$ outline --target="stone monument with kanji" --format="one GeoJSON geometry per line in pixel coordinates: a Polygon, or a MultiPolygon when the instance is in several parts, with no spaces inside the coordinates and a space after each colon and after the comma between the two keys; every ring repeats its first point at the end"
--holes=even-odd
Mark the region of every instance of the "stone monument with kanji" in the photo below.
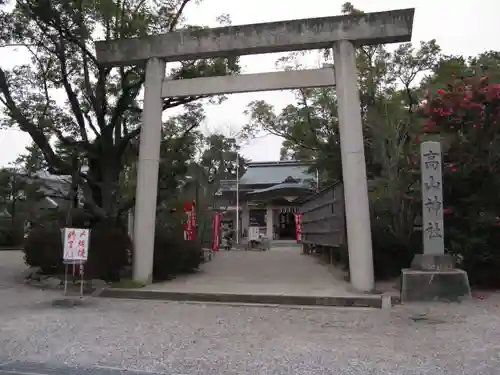
{"type": "Polygon", "coordinates": [[[445,253],[444,238],[443,203],[442,156],[440,142],[423,142],[421,146],[421,179],[422,201],[422,219],[423,253],[415,256],[410,268],[402,270],[401,298],[403,302],[416,301],[449,300],[456,300],[470,296],[470,288],[466,271],[456,268],[455,259],[452,255],[445,253]]]}

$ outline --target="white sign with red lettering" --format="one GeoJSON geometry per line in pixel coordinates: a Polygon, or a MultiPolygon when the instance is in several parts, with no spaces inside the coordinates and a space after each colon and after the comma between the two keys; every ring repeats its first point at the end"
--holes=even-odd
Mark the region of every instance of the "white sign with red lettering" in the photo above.
{"type": "Polygon", "coordinates": [[[64,228],[63,239],[63,246],[64,254],[63,259],[66,261],[86,261],[88,258],[88,254],[90,235],[90,230],[83,228],[64,228]]]}

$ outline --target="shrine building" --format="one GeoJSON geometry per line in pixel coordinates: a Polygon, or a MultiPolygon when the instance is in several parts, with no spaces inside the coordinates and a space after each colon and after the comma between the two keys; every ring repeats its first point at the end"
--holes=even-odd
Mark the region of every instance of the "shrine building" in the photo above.
{"type": "Polygon", "coordinates": [[[223,223],[236,229],[236,212],[239,208],[240,237],[245,238],[248,234],[248,227],[253,226],[258,227],[261,234],[267,238],[277,240],[291,240],[296,238],[294,213],[299,211],[301,199],[315,193],[317,189],[317,173],[312,170],[310,163],[295,161],[275,161],[273,162],[250,162],[247,166],[246,172],[240,177],[238,189],[236,180],[223,180],[218,194],[218,208],[224,212],[223,223]],[[237,193],[239,197],[239,205],[237,206],[237,193]]]}

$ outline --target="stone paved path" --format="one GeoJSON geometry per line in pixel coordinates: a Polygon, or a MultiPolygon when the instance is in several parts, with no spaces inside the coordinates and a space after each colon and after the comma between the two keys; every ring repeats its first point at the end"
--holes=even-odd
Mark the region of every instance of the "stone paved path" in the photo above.
{"type": "Polygon", "coordinates": [[[335,277],[327,266],[311,255],[303,255],[300,248],[296,246],[289,247],[275,247],[268,251],[249,251],[235,250],[218,252],[212,261],[202,265],[201,272],[197,274],[184,276],[168,282],[151,285],[146,289],[175,292],[202,293],[266,294],[302,295],[307,296],[345,296],[354,295],[349,290],[349,283],[335,277]]]}

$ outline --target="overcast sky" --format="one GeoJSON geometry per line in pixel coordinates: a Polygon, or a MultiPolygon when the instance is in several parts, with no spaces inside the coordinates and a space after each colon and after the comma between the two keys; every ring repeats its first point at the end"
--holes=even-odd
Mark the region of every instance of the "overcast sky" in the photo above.
{"type": "MultiPolygon", "coordinates": [[[[355,7],[369,12],[416,7],[412,42],[417,43],[435,38],[446,54],[475,55],[487,50],[500,50],[500,26],[498,26],[498,16],[500,12],[500,0],[453,1],[449,0],[357,0],[352,2],[355,7]]],[[[217,16],[223,13],[229,14],[234,25],[284,20],[338,15],[344,0],[309,0],[305,1],[277,0],[203,0],[202,5],[187,7],[186,14],[189,23],[215,26],[217,16]]],[[[293,101],[292,92],[283,92],[273,92],[231,95],[222,105],[207,107],[207,120],[203,127],[207,131],[215,130],[234,133],[245,124],[247,120],[243,113],[250,100],[264,99],[279,109],[293,101]]],[[[21,131],[3,130],[0,134],[0,165],[6,165],[15,159],[30,141],[30,137],[21,131]]],[[[243,148],[244,157],[257,161],[278,160],[281,141],[278,137],[268,136],[254,140],[243,148]]],[[[244,74],[276,70],[275,63],[280,54],[246,56],[241,59],[244,74]]],[[[4,68],[27,62],[29,58],[26,52],[3,47],[0,65],[4,68]]],[[[309,61],[311,65],[316,61],[309,61]]]]}

